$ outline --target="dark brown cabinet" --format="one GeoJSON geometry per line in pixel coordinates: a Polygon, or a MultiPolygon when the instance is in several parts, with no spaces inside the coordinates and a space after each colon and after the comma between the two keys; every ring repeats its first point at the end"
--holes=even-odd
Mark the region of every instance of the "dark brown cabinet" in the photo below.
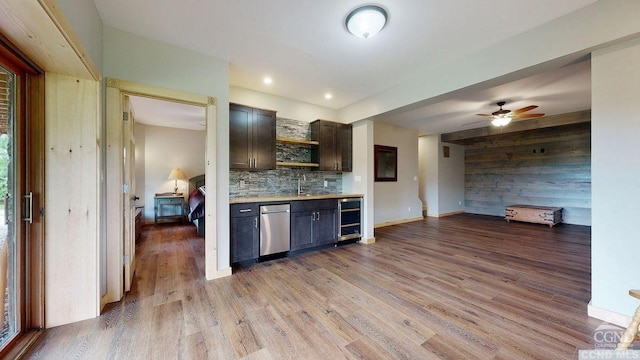
{"type": "Polygon", "coordinates": [[[250,203],[248,204],[232,204],[230,207],[230,218],[231,262],[232,264],[244,261],[257,259],[259,255],[259,207],[257,203],[250,203]]]}
{"type": "Polygon", "coordinates": [[[275,169],[276,165],[275,147],[276,123],[276,111],[258,109],[233,103],[230,104],[229,119],[229,138],[230,169],[259,170],[266,170],[275,169]]]}
{"type": "Polygon", "coordinates": [[[311,123],[311,139],[319,142],[318,146],[312,149],[312,162],[319,164],[318,170],[325,171],[352,172],[352,126],[349,124],[344,124],[323,120],[317,120],[311,123]]]}
{"type": "Polygon", "coordinates": [[[337,201],[333,199],[325,200],[309,200],[293,201],[291,204],[291,225],[292,229],[291,240],[291,251],[299,250],[336,243],[338,234],[338,212],[337,201]]]}

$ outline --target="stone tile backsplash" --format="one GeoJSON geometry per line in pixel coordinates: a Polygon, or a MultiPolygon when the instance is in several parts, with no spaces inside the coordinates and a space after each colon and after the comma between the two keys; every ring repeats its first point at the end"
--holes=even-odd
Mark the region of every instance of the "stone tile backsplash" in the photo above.
{"type": "MultiPolygon", "coordinates": [[[[279,167],[275,170],[256,171],[230,170],[230,177],[229,181],[230,197],[250,197],[259,196],[290,195],[297,194],[298,178],[300,178],[301,188],[304,193],[317,194],[333,194],[342,192],[342,174],[338,173],[313,171],[307,168],[299,168],[279,167]]],[[[310,140],[310,124],[305,122],[281,118],[277,118],[276,137],[283,137],[310,140]]],[[[276,160],[291,162],[311,162],[311,146],[276,143],[276,160]]]]}

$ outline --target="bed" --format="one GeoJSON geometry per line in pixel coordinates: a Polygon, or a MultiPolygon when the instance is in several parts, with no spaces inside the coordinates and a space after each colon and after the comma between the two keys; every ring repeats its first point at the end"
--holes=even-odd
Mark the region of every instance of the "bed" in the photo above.
{"type": "Polygon", "coordinates": [[[189,179],[189,199],[188,197],[189,212],[188,217],[189,221],[193,222],[196,227],[198,236],[201,237],[205,237],[205,174],[193,177],[189,179]]]}

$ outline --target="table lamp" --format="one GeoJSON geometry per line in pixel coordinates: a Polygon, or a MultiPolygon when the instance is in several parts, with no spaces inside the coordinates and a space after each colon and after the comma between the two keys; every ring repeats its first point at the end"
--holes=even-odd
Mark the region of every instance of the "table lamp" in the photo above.
{"type": "Polygon", "coordinates": [[[180,168],[173,168],[170,173],[168,179],[170,180],[174,180],[174,194],[177,194],[178,192],[177,180],[181,178],[181,180],[186,178],[180,168]]]}

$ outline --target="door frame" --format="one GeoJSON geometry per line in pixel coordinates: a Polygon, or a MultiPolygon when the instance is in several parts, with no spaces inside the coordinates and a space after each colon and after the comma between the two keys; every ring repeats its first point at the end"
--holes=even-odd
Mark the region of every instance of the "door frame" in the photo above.
{"type": "MultiPolygon", "coordinates": [[[[193,105],[205,108],[206,123],[205,182],[207,189],[216,189],[216,98],[208,96],[116,79],[106,78],[105,124],[106,128],[106,162],[105,166],[106,188],[104,199],[106,218],[104,222],[106,234],[103,249],[107,249],[102,256],[101,278],[106,281],[106,290],[101,299],[101,307],[110,302],[119,301],[124,295],[124,241],[123,236],[124,222],[122,189],[123,161],[121,154],[123,143],[122,98],[126,95],[133,95],[193,105]]],[[[216,190],[208,191],[205,200],[206,215],[205,244],[205,263],[206,273],[217,272],[217,225],[215,213],[217,199],[216,190]]]]}
{"type": "Polygon", "coordinates": [[[0,56],[4,61],[4,66],[16,74],[19,79],[16,83],[15,125],[14,129],[16,138],[15,149],[25,158],[18,161],[20,168],[16,170],[15,187],[21,196],[14,199],[16,224],[16,239],[14,259],[16,268],[14,273],[17,289],[16,300],[20,309],[17,320],[21,332],[10,341],[4,349],[0,350],[0,358],[9,357],[19,357],[32,344],[36,341],[45,325],[44,302],[44,219],[45,177],[44,158],[45,154],[44,111],[44,85],[45,77],[43,71],[34,65],[2,35],[0,35],[0,56]],[[22,221],[24,213],[22,195],[32,192],[31,223],[22,221]]]}
{"type": "Polygon", "coordinates": [[[124,231],[123,235],[124,245],[124,292],[130,291],[135,270],[135,223],[135,199],[136,195],[135,178],[135,139],[134,135],[135,127],[135,118],[133,110],[131,107],[129,95],[123,95],[122,102],[124,106],[123,111],[123,117],[126,116],[123,120],[123,150],[124,154],[123,171],[123,179],[122,183],[125,188],[123,192],[124,224],[124,231]]]}

